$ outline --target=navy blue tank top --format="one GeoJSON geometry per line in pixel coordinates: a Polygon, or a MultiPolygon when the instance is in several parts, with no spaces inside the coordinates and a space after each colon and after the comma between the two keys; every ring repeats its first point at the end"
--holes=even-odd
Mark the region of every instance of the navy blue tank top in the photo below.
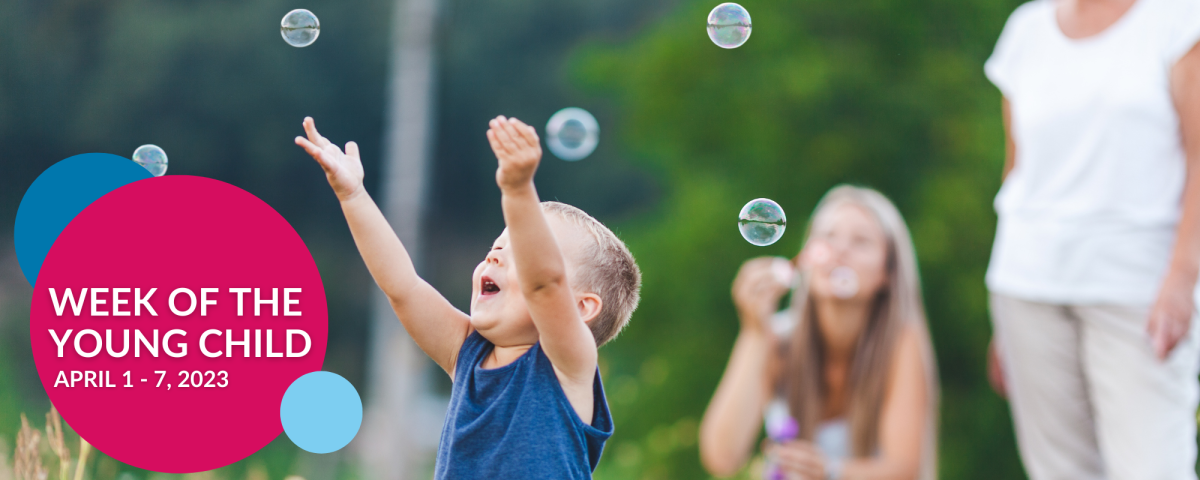
{"type": "Polygon", "coordinates": [[[599,461],[605,442],[614,432],[598,369],[595,378],[593,392],[594,410],[592,424],[585,424],[570,404],[557,378],[550,361],[537,343],[509,365],[493,369],[481,368],[482,363],[495,346],[477,332],[472,332],[461,346],[457,360],[454,382],[437,456],[435,480],[466,479],[589,479],[599,461]]]}

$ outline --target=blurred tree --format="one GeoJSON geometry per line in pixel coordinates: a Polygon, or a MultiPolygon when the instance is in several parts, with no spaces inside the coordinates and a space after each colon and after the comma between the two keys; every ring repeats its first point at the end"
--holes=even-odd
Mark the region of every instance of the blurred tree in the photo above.
{"type": "Polygon", "coordinates": [[[706,476],[698,461],[695,429],[728,357],[738,326],[728,291],[738,264],[755,255],[796,255],[814,203],[831,187],[844,181],[874,187],[891,197],[906,216],[915,238],[943,385],[940,460],[941,478],[1020,478],[1022,474],[1005,403],[990,391],[984,375],[984,353],[990,330],[983,279],[996,219],[989,205],[998,185],[1003,148],[998,93],[982,76],[982,65],[1016,0],[873,2],[744,0],[755,27],[747,44],[735,50],[722,50],[707,40],[703,19],[715,3],[689,1],[630,41],[592,43],[574,56],[572,79],[585,92],[614,106],[607,132],[638,165],[655,173],[665,191],[653,210],[620,225],[645,274],[643,301],[627,331],[603,352],[610,372],[606,380],[618,428],[598,478],[696,478],[706,476]],[[745,202],[758,196],[776,199],[791,215],[792,225],[782,241],[764,249],[742,241],[734,225],[737,212],[745,202]]]}
{"type": "MultiPolygon", "coordinates": [[[[424,244],[421,221],[427,199],[435,94],[435,32],[439,25],[438,0],[396,0],[393,12],[392,39],[388,88],[387,122],[380,194],[375,199],[407,251],[418,273],[425,273],[424,244]]],[[[365,402],[364,427],[356,439],[356,448],[361,452],[367,477],[382,480],[405,480],[429,477],[426,472],[432,468],[445,411],[446,398],[436,395],[429,377],[439,373],[401,325],[386,295],[380,289],[372,289],[368,369],[371,389],[365,402]]]]}

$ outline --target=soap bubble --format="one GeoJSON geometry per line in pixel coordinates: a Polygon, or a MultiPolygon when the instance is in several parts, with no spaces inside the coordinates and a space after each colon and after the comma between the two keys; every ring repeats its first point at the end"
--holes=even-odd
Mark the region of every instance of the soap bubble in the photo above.
{"type": "Polygon", "coordinates": [[[320,26],[317,18],[311,11],[304,9],[296,9],[287,13],[281,22],[281,34],[287,43],[295,47],[305,47],[316,41],[320,31],[320,26]]]}
{"type": "Polygon", "coordinates": [[[750,17],[746,9],[735,3],[723,3],[714,8],[710,13],[707,20],[707,29],[710,39],[718,46],[728,49],[736,48],[744,44],[750,36],[752,28],[750,17]]]}
{"type": "Polygon", "coordinates": [[[154,176],[162,176],[166,172],[168,165],[167,155],[160,147],[150,144],[146,144],[137,148],[133,154],[132,160],[146,169],[154,176]]]}
{"type": "Polygon", "coordinates": [[[595,149],[598,143],[599,128],[596,120],[588,111],[578,108],[570,107],[560,110],[552,115],[546,126],[547,144],[551,152],[561,160],[574,161],[580,160],[591,154],[595,149]]]}
{"type": "Polygon", "coordinates": [[[744,206],[739,214],[739,228],[743,237],[752,244],[759,246],[766,246],[775,243],[783,235],[786,225],[786,219],[783,209],[774,201],[764,198],[760,198],[751,201],[744,206]]]}
{"type": "Polygon", "coordinates": [[[843,299],[848,299],[857,295],[859,288],[858,278],[856,272],[851,268],[844,266],[838,266],[830,272],[829,277],[831,292],[834,296],[843,299]]]}

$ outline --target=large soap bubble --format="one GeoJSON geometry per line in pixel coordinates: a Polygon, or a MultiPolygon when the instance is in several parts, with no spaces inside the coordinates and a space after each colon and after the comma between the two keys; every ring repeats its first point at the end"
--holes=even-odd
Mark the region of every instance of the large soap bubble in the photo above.
{"type": "Polygon", "coordinates": [[[590,155],[598,145],[599,126],[596,120],[588,111],[578,108],[571,107],[560,110],[552,115],[546,126],[547,144],[551,152],[560,159],[570,161],[580,160],[590,155]]]}
{"type": "Polygon", "coordinates": [[[147,144],[137,148],[133,154],[132,160],[146,169],[154,176],[161,176],[165,174],[168,166],[168,161],[167,156],[161,148],[155,145],[147,144]]]}
{"type": "Polygon", "coordinates": [[[304,9],[296,9],[287,13],[281,22],[281,33],[285,41],[290,45],[297,47],[305,47],[316,41],[320,31],[320,26],[317,18],[311,11],[304,9]]]}
{"type": "Polygon", "coordinates": [[[764,198],[760,198],[751,201],[742,208],[739,214],[739,229],[743,237],[752,244],[759,246],[771,245],[780,239],[784,232],[786,225],[786,219],[783,209],[774,201],[764,198]]]}
{"type": "Polygon", "coordinates": [[[723,3],[714,8],[710,13],[707,20],[707,30],[711,40],[720,47],[728,49],[736,48],[744,44],[751,34],[752,27],[750,17],[746,9],[735,3],[723,3]]]}

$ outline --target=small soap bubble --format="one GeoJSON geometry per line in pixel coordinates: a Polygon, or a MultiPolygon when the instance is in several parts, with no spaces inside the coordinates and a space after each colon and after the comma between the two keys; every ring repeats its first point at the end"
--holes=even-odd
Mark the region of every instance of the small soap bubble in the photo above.
{"type": "Polygon", "coordinates": [[[305,47],[315,42],[320,32],[320,25],[316,16],[308,10],[304,9],[296,9],[287,13],[281,22],[281,32],[282,36],[287,43],[295,47],[305,47]]]}
{"type": "Polygon", "coordinates": [[[161,176],[165,174],[168,166],[168,161],[167,156],[161,148],[155,145],[147,144],[137,148],[133,154],[132,160],[145,168],[154,176],[161,176]]]}
{"type": "Polygon", "coordinates": [[[735,3],[723,3],[714,8],[710,13],[707,20],[707,29],[710,39],[717,45],[726,49],[736,48],[744,44],[751,34],[752,27],[750,17],[746,9],[735,3]]]}
{"type": "Polygon", "coordinates": [[[838,266],[831,271],[829,277],[831,292],[834,296],[843,299],[848,299],[853,297],[858,294],[859,286],[857,275],[855,271],[851,268],[846,266],[838,266]]]}
{"type": "Polygon", "coordinates": [[[570,161],[580,160],[590,155],[595,149],[598,144],[599,127],[595,118],[588,111],[578,108],[570,107],[560,110],[552,115],[546,126],[547,144],[551,152],[560,159],[570,161]]]}
{"type": "Polygon", "coordinates": [[[783,209],[774,201],[764,198],[760,198],[751,201],[742,208],[739,214],[739,229],[743,237],[749,242],[757,246],[765,246],[773,244],[780,239],[784,232],[786,225],[786,219],[783,209]]]}

